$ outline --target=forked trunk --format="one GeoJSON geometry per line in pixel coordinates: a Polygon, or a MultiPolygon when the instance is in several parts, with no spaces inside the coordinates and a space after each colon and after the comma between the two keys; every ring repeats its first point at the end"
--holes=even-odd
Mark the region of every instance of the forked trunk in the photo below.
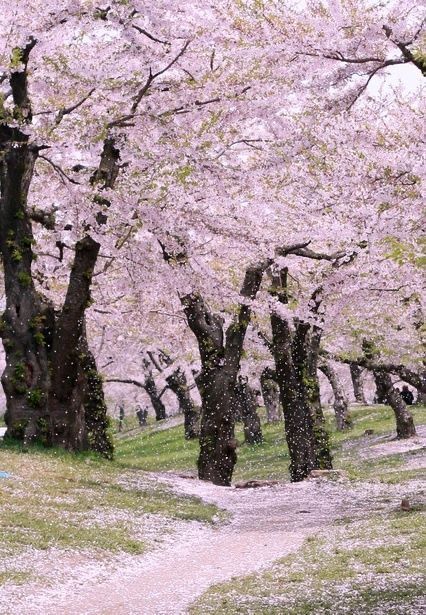
{"type": "MultiPolygon", "coordinates": [[[[321,330],[317,327],[298,319],[294,319],[295,331],[291,330],[289,322],[273,311],[271,314],[272,348],[283,410],[286,436],[290,457],[290,477],[292,481],[300,481],[308,477],[312,469],[332,469],[332,464],[328,434],[324,425],[324,419],[320,402],[317,368],[321,330]]],[[[284,267],[273,279],[271,294],[276,297],[280,303],[288,304],[287,283],[288,271],[284,267]]],[[[315,293],[312,299],[313,306],[320,305],[315,293]]]]}

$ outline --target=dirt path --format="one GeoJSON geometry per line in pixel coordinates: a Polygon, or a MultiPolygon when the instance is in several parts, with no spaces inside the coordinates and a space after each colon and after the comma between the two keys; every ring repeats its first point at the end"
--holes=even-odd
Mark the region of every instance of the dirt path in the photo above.
{"type": "Polygon", "coordinates": [[[373,512],[397,507],[404,492],[398,487],[375,484],[353,487],[348,482],[317,479],[291,485],[282,484],[254,489],[225,488],[169,474],[151,475],[152,480],[165,483],[177,492],[196,495],[225,509],[232,515],[229,523],[215,527],[206,527],[199,524],[191,524],[158,550],[132,559],[118,570],[111,570],[110,574],[100,582],[86,578],[76,585],[75,581],[38,592],[21,600],[17,611],[9,612],[30,615],[137,615],[172,615],[186,613],[191,602],[210,586],[235,576],[245,575],[267,567],[275,560],[297,550],[307,536],[324,528],[337,518],[348,516],[364,516],[373,512]]]}

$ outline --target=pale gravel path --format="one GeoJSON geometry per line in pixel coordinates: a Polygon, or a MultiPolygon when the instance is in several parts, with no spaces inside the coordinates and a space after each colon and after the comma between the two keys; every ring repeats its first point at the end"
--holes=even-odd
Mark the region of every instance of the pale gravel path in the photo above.
{"type": "Polygon", "coordinates": [[[285,484],[246,490],[221,487],[168,474],[151,475],[152,480],[164,482],[178,492],[198,496],[228,510],[232,515],[230,522],[215,528],[191,524],[158,550],[126,561],[119,571],[113,570],[101,581],[82,579],[79,585],[73,582],[48,589],[44,588],[19,600],[18,610],[9,610],[8,615],[175,615],[186,613],[189,605],[210,586],[235,576],[246,575],[269,566],[277,559],[297,550],[307,536],[326,527],[335,519],[343,516],[362,517],[378,511],[397,508],[404,493],[404,487],[379,484],[353,486],[344,481],[333,482],[318,479],[296,484],[285,484]]]}

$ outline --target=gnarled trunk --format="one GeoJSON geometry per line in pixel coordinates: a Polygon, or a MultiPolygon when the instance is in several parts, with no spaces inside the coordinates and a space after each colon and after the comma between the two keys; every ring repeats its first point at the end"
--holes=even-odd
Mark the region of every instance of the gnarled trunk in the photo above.
{"type": "Polygon", "coordinates": [[[348,429],[353,425],[349,415],[348,406],[348,400],[344,388],[336,371],[330,362],[323,360],[321,360],[318,365],[319,368],[329,381],[333,392],[334,397],[333,406],[335,414],[337,430],[342,431],[348,429]]]}
{"type": "Polygon", "coordinates": [[[203,370],[197,378],[202,401],[202,413],[199,439],[200,443],[200,450],[198,462],[198,473],[200,479],[210,481],[217,485],[230,485],[234,467],[237,458],[236,451],[236,441],[234,435],[234,428],[235,424],[233,412],[235,401],[235,388],[236,374],[231,370],[217,368],[203,370]]]}
{"type": "Polygon", "coordinates": [[[184,372],[180,367],[166,378],[166,381],[169,387],[175,394],[178,400],[180,409],[184,416],[184,427],[185,439],[194,439],[199,437],[199,413],[192,399],[190,394],[186,376],[184,372]]]}
{"type": "MultiPolygon", "coordinates": [[[[22,130],[4,123],[0,123],[0,250],[3,260],[6,300],[6,309],[1,319],[0,332],[6,354],[6,366],[2,378],[7,401],[6,421],[7,436],[20,439],[26,444],[36,439],[47,444],[56,444],[72,450],[91,448],[112,450],[98,443],[106,434],[101,435],[101,425],[106,422],[106,412],[101,421],[99,411],[95,421],[98,432],[94,446],[88,434],[93,434],[94,417],[89,432],[84,405],[89,403],[89,393],[93,382],[82,363],[81,350],[87,346],[83,324],[85,311],[90,296],[89,291],[99,245],[88,236],[78,242],[66,298],[61,312],[56,316],[52,307],[35,289],[31,269],[34,241],[30,214],[27,207],[27,198],[34,171],[34,167],[40,148],[30,144],[24,131],[32,116],[27,84],[27,66],[30,53],[37,41],[31,37],[26,46],[20,50],[20,69],[11,72],[9,80],[15,108],[13,114],[23,126],[22,130]]],[[[96,395],[100,395],[101,386],[98,382],[96,395]]]]}
{"type": "Polygon", "coordinates": [[[268,423],[272,423],[279,422],[281,415],[280,400],[279,387],[275,380],[275,373],[269,368],[265,368],[261,375],[260,382],[262,394],[266,410],[267,420],[268,423]]]}
{"type": "MultiPolygon", "coordinates": [[[[193,293],[182,298],[182,302],[189,326],[197,338],[201,361],[201,370],[196,379],[202,402],[202,409],[200,431],[200,452],[198,462],[198,474],[200,479],[210,481],[218,485],[230,485],[237,457],[234,433],[235,419],[234,410],[236,406],[235,389],[245,337],[251,314],[250,307],[243,302],[239,306],[237,313],[227,329],[223,332],[223,319],[209,310],[200,295],[193,293]]],[[[263,272],[267,264],[261,263],[247,269],[240,294],[244,298],[254,299],[261,284],[263,272]]]]}
{"type": "MultiPolygon", "coordinates": [[[[286,438],[290,455],[290,477],[292,481],[300,481],[309,476],[312,469],[328,469],[332,467],[328,435],[324,427],[324,420],[319,398],[319,385],[317,375],[317,365],[319,350],[320,330],[307,323],[296,320],[294,333],[290,328],[288,321],[275,312],[271,312],[272,350],[275,362],[277,382],[279,386],[284,418],[286,438]]],[[[283,304],[288,303],[287,290],[287,269],[283,269],[274,277],[271,292],[283,304]]]]}
{"type": "Polygon", "coordinates": [[[100,245],[87,235],[76,244],[76,252],[64,305],[58,317],[52,346],[51,379],[48,404],[51,443],[72,451],[93,450],[108,458],[112,458],[113,452],[112,440],[108,432],[109,422],[104,396],[102,380],[97,370],[95,359],[88,347],[84,314],[90,298],[90,285],[100,245]]]}
{"type": "Polygon", "coordinates": [[[376,370],[374,372],[374,377],[377,384],[385,394],[387,402],[391,407],[395,415],[396,423],[397,437],[401,439],[406,439],[416,435],[416,432],[413,418],[404,401],[399,393],[394,387],[390,375],[384,371],[376,370]]]}
{"type": "Polygon", "coordinates": [[[359,403],[366,405],[366,400],[365,396],[363,378],[363,374],[364,370],[360,366],[355,363],[350,363],[350,372],[353,388],[355,400],[359,403]]]}
{"type": "Polygon", "coordinates": [[[8,135],[0,134],[0,248],[3,261],[6,301],[6,307],[0,322],[0,331],[6,355],[6,367],[2,376],[7,406],[5,417],[7,436],[20,439],[27,443],[36,438],[43,440],[46,436],[47,398],[50,384],[49,361],[54,324],[52,308],[35,290],[31,272],[33,235],[31,224],[26,212],[27,198],[38,150],[29,146],[24,135],[18,133],[15,138],[21,137],[21,142],[4,140],[8,135]]]}

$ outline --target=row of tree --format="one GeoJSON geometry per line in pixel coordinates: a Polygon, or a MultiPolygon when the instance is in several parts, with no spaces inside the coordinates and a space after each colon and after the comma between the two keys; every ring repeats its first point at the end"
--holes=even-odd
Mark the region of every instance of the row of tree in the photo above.
{"type": "MultiPolygon", "coordinates": [[[[422,128],[416,77],[425,71],[420,44],[424,19],[422,8],[329,2],[324,11],[313,2],[299,9],[288,3],[179,2],[172,11],[169,3],[111,2],[106,9],[89,0],[83,8],[69,1],[43,8],[39,0],[18,0],[13,7],[1,0],[0,99],[0,240],[5,309],[0,325],[6,364],[2,379],[7,405],[8,436],[78,450],[93,449],[108,457],[113,455],[102,383],[95,356],[107,376],[139,380],[140,349],[164,348],[181,366],[167,376],[182,405],[189,403],[182,364],[195,363],[201,402],[199,477],[220,484],[229,484],[236,459],[234,425],[244,388],[238,381],[244,352],[254,353],[255,344],[245,339],[256,330],[271,352],[284,413],[293,480],[303,479],[314,467],[330,467],[331,459],[319,400],[318,367],[327,373],[327,354],[374,371],[396,413],[402,438],[415,430],[392,389],[391,372],[424,392],[420,258],[421,140],[417,137],[422,128]],[[415,78],[413,89],[381,77],[401,68],[415,78]],[[181,321],[186,319],[193,341],[181,321]]],[[[142,384],[161,418],[166,410],[148,367],[142,384]]],[[[188,434],[194,421],[188,405],[188,434]]]]}

